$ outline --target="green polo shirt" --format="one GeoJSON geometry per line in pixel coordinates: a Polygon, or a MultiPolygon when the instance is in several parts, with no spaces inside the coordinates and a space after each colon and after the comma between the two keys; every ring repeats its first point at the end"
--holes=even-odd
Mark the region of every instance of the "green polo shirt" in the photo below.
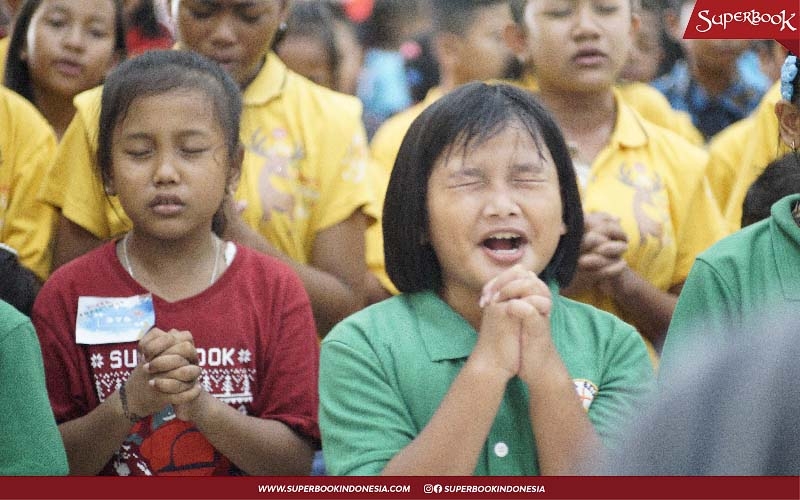
{"type": "Polygon", "coordinates": [[[774,321],[780,322],[796,316],[800,302],[800,230],[792,215],[792,206],[800,200],[800,194],[794,194],[781,199],[772,206],[771,217],[743,229],[723,239],[698,256],[688,276],[678,300],[669,328],[662,355],[659,378],[663,379],[691,356],[693,343],[700,341],[730,341],[743,332],[752,331],[768,332],[771,328],[767,323],[774,321]]]}
{"type": "Polygon", "coordinates": [[[67,475],[68,465],[63,442],[51,408],[46,389],[44,367],[39,342],[31,321],[9,304],[0,300],[0,476],[35,475],[67,475]]]}
{"type": "MultiPolygon", "coordinates": [[[[340,323],[323,341],[320,371],[320,423],[327,471],[335,475],[374,475],[380,473],[390,459],[413,440],[428,423],[476,344],[478,334],[467,321],[431,291],[397,296],[363,310],[340,323]]],[[[588,410],[590,419],[601,437],[609,444],[617,442],[624,424],[651,390],[654,375],[644,343],[633,327],[596,308],[561,297],[554,288],[551,327],[554,342],[588,410]]],[[[510,381],[474,473],[478,475],[537,475],[539,469],[528,409],[528,389],[521,380],[515,378],[510,381]]]]}

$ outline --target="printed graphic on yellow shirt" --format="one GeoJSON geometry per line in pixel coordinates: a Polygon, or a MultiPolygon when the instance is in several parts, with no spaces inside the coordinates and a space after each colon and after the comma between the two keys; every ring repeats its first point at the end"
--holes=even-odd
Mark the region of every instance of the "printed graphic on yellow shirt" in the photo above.
{"type": "Polygon", "coordinates": [[[666,235],[665,226],[669,224],[669,213],[666,209],[668,202],[664,183],[658,173],[648,169],[642,163],[635,163],[631,166],[624,163],[620,165],[619,180],[625,185],[633,189],[632,210],[637,227],[641,246],[650,245],[652,241],[660,248],[666,245],[666,235]]]}
{"type": "Polygon", "coordinates": [[[252,134],[247,150],[254,154],[261,163],[258,180],[264,222],[269,221],[274,214],[283,214],[292,221],[308,218],[313,205],[319,197],[314,180],[305,178],[301,175],[298,163],[306,157],[302,147],[294,144],[291,137],[285,129],[278,127],[267,133],[260,128],[252,134]]]}

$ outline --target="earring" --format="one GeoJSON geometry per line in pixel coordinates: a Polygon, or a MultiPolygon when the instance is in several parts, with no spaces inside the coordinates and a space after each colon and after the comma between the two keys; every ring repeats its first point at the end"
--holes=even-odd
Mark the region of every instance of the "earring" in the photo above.
{"type": "Polygon", "coordinates": [[[796,151],[797,149],[795,145],[795,141],[793,139],[792,141],[791,148],[796,151]]]}

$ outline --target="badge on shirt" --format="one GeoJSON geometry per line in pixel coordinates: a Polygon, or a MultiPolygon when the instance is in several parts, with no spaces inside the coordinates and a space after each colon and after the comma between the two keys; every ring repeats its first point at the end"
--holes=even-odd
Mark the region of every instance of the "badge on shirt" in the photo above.
{"type": "Polygon", "coordinates": [[[78,302],[78,310],[76,324],[76,343],[92,345],[138,341],[142,336],[154,326],[155,320],[153,301],[151,293],[129,297],[96,297],[80,296],[78,302]]]}
{"type": "Polygon", "coordinates": [[[598,392],[598,388],[592,381],[585,379],[574,379],[573,382],[578,395],[585,410],[588,411],[594,399],[598,392]]]}

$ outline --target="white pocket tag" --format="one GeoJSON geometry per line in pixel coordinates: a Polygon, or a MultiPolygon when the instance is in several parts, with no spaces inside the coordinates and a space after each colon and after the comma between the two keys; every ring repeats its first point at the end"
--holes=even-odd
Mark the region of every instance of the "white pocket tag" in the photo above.
{"type": "Polygon", "coordinates": [[[138,341],[142,336],[154,326],[155,318],[152,295],[147,294],[129,297],[96,297],[80,296],[78,302],[78,310],[76,324],[76,343],[92,345],[138,341]]]}

